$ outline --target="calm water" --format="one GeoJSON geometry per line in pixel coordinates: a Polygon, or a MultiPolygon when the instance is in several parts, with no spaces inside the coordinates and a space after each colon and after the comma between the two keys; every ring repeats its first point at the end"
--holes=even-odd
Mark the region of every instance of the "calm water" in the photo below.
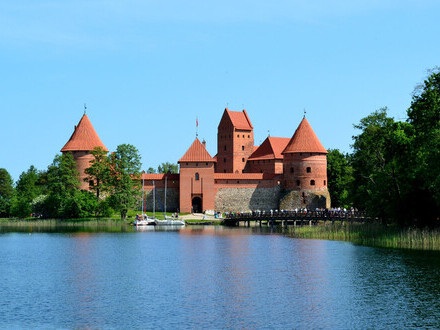
{"type": "Polygon", "coordinates": [[[130,228],[124,228],[117,233],[99,232],[73,232],[66,229],[58,233],[37,232],[55,230],[25,229],[0,229],[0,328],[219,328],[371,328],[440,327],[440,257],[438,253],[399,251],[355,246],[350,243],[286,238],[281,235],[259,232],[255,229],[210,227],[204,229],[186,228],[180,231],[154,231],[136,232],[130,228]]]}

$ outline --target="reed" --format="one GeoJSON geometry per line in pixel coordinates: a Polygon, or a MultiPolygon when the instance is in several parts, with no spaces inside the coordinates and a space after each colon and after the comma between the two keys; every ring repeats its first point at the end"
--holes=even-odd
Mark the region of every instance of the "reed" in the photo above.
{"type": "Polygon", "coordinates": [[[371,224],[349,223],[336,223],[332,224],[321,224],[311,227],[307,226],[291,227],[288,230],[288,235],[297,238],[319,239],[349,241],[361,245],[380,247],[399,248],[423,250],[440,250],[440,229],[401,228],[394,226],[386,226],[376,223],[371,224]]]}

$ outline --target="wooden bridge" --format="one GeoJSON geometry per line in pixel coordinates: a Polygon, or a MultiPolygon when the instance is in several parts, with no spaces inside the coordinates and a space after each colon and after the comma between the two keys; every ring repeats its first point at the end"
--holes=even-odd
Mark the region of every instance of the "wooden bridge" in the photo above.
{"type": "Polygon", "coordinates": [[[281,225],[285,227],[289,225],[310,225],[308,226],[317,225],[321,221],[325,222],[329,221],[333,222],[337,221],[342,222],[361,223],[377,221],[378,220],[366,216],[365,212],[353,211],[349,210],[345,211],[340,211],[321,210],[317,211],[309,211],[305,212],[297,211],[274,211],[270,212],[264,211],[262,212],[258,211],[243,213],[232,213],[227,215],[222,224],[229,226],[240,226],[241,224],[250,226],[253,221],[255,225],[259,224],[260,228],[263,224],[270,226],[281,225]]]}

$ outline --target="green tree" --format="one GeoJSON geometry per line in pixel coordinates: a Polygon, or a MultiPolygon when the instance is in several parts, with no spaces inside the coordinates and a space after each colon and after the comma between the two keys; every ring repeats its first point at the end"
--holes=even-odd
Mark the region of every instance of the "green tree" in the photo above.
{"type": "Polygon", "coordinates": [[[327,167],[328,187],[331,197],[332,205],[336,207],[349,207],[352,205],[349,192],[353,179],[353,170],[350,164],[350,155],[341,153],[338,149],[329,149],[327,157],[327,167]]]}
{"type": "Polygon", "coordinates": [[[42,194],[43,188],[41,182],[40,174],[36,168],[32,164],[26,172],[22,172],[16,184],[16,195],[12,203],[11,212],[14,216],[19,217],[27,217],[35,211],[32,208],[32,201],[38,196],[42,194]]]}
{"type": "Polygon", "coordinates": [[[71,200],[78,200],[79,198],[77,194],[80,187],[79,173],[76,167],[76,163],[72,154],[68,152],[61,155],[56,155],[52,164],[48,167],[47,174],[47,183],[48,195],[43,204],[43,216],[56,218],[59,217],[63,218],[70,217],[77,217],[78,213],[72,212],[74,202],[71,200]]]}
{"type": "Polygon", "coordinates": [[[396,221],[403,225],[409,220],[403,211],[411,186],[408,180],[408,162],[410,162],[413,131],[412,126],[406,123],[396,122],[392,118],[387,116],[387,108],[383,108],[362,119],[355,127],[362,132],[358,135],[353,137],[354,141],[352,159],[353,172],[352,197],[355,205],[362,209],[367,210],[370,215],[379,217],[384,221],[396,221]]]}
{"type": "Polygon", "coordinates": [[[150,167],[149,167],[147,171],[145,172],[151,174],[156,173],[156,170],[154,168],[150,167]]]}
{"type": "Polygon", "coordinates": [[[95,147],[91,152],[94,158],[90,163],[90,167],[85,170],[85,173],[89,176],[83,180],[90,182],[93,181],[94,184],[89,186],[89,190],[95,191],[96,195],[96,199],[99,200],[102,192],[106,190],[108,179],[109,181],[110,169],[110,165],[107,158],[107,152],[101,147],[95,147]]]}
{"type": "Polygon", "coordinates": [[[10,213],[11,200],[14,194],[13,181],[10,175],[6,169],[0,167],[0,217],[9,217],[10,213]]]}
{"type": "Polygon", "coordinates": [[[417,204],[418,211],[416,215],[418,225],[425,225],[434,226],[440,215],[440,72],[438,68],[433,70],[424,82],[415,89],[410,107],[407,112],[408,116],[408,123],[414,127],[414,137],[412,154],[411,173],[410,179],[416,189],[412,193],[412,205],[417,204]]]}
{"type": "Polygon", "coordinates": [[[178,164],[176,164],[168,162],[165,162],[158,166],[157,173],[165,173],[165,174],[169,172],[173,174],[177,174],[179,170],[178,164]]]}
{"type": "Polygon", "coordinates": [[[127,144],[123,144],[118,146],[115,152],[110,155],[110,167],[111,171],[110,176],[110,197],[111,204],[115,210],[120,211],[122,221],[126,219],[128,209],[134,207],[139,198],[140,190],[140,178],[141,158],[137,149],[133,145],[127,144]]]}

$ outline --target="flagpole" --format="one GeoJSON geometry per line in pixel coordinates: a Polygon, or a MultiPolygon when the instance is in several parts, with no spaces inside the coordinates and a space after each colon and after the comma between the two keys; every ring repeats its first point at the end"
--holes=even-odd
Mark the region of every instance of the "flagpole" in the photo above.
{"type": "Polygon", "coordinates": [[[198,117],[196,117],[196,139],[198,136],[198,117]]]}

